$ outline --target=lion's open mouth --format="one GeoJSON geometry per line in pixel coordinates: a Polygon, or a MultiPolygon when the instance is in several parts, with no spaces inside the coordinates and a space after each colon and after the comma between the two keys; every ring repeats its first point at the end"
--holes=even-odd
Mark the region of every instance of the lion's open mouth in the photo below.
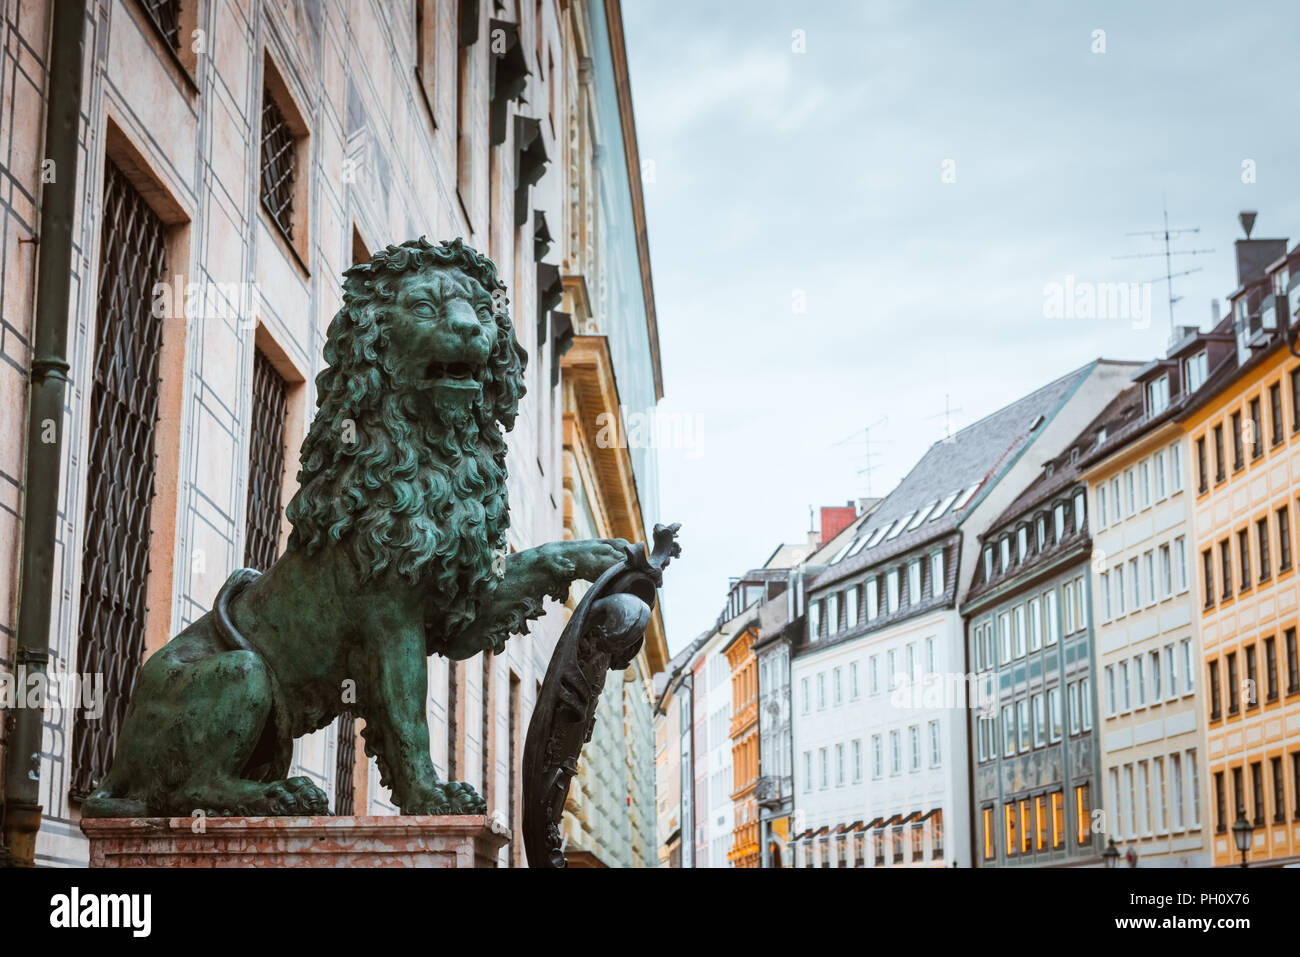
{"type": "Polygon", "coordinates": [[[469,362],[432,362],[427,369],[427,379],[434,384],[462,388],[479,388],[483,367],[469,362]]]}

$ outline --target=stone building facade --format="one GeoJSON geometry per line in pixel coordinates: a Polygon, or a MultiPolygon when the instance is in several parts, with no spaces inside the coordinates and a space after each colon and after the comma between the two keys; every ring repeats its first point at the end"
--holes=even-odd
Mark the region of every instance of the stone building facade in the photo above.
{"type": "MultiPolygon", "coordinates": [[[[612,356],[603,386],[582,398],[583,417],[619,410],[611,383],[641,406],[654,406],[662,391],[634,130],[617,2],[438,0],[392,3],[101,0],[86,5],[78,168],[52,174],[77,177],[72,294],[51,636],[51,672],[104,671],[109,720],[94,726],[67,710],[46,714],[41,774],[39,864],[85,863],[77,806],[111,756],[115,724],[140,661],[205,612],[233,568],[267,562],[288,539],[282,508],[296,488],[297,448],[311,419],[326,327],[341,303],[340,273],[392,241],[459,237],[494,259],[508,288],[517,335],[529,355],[528,392],[509,440],[510,548],[519,549],[585,531],[572,515],[565,425],[582,378],[564,364],[576,331],[612,356]],[[134,415],[127,427],[103,411],[112,400],[134,415]]],[[[49,6],[7,2],[0,79],[7,104],[0,172],[5,187],[1,388],[7,417],[0,458],[4,550],[0,555],[0,632],[15,635],[25,452],[21,427],[31,342],[42,154],[50,36],[49,6]]],[[[473,783],[494,810],[519,827],[519,755],[533,702],[566,612],[557,606],[500,655],[461,662],[429,661],[431,752],[439,775],[473,783]]],[[[336,812],[393,813],[372,761],[360,760],[359,721],[345,718],[295,743],[293,771],[324,788],[336,812]]],[[[665,657],[659,619],[634,676],[610,682],[611,753],[624,772],[611,793],[635,792],[637,814],[652,815],[649,674],[665,657]]],[[[595,507],[594,532],[640,539],[656,506],[653,450],[623,450],[621,509],[595,507]]],[[[635,828],[644,858],[653,859],[652,823],[635,828]]],[[[523,864],[518,841],[502,851],[501,863],[523,864]]],[[[14,667],[8,639],[0,649],[0,669],[14,667]]]]}

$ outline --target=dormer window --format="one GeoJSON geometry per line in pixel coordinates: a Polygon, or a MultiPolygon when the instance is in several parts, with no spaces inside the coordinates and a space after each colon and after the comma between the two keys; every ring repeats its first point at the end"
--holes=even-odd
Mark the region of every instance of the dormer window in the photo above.
{"type": "Polygon", "coordinates": [[[1004,536],[1000,542],[1000,551],[1001,567],[1003,571],[1007,570],[1010,566],[1010,536],[1004,536]]]}
{"type": "Polygon", "coordinates": [[[1082,490],[1077,490],[1074,496],[1073,503],[1073,510],[1074,528],[1075,532],[1081,532],[1083,528],[1085,516],[1084,493],[1082,490]]]}
{"type": "Polygon", "coordinates": [[[1063,503],[1059,503],[1054,506],[1053,512],[1055,541],[1060,542],[1064,536],[1065,524],[1065,507],[1063,503]]]}
{"type": "Polygon", "coordinates": [[[1046,521],[1045,517],[1040,515],[1037,520],[1037,526],[1036,530],[1037,534],[1037,547],[1040,552],[1046,545],[1046,521]]]}
{"type": "Polygon", "coordinates": [[[1146,394],[1147,416],[1156,416],[1168,408],[1170,399],[1168,374],[1165,374],[1146,384],[1146,394]]]}
{"type": "Polygon", "coordinates": [[[1022,563],[1025,561],[1028,549],[1028,532],[1027,527],[1021,526],[1017,531],[1017,560],[1022,563]]]}
{"type": "Polygon", "coordinates": [[[991,580],[993,576],[993,547],[990,545],[985,547],[983,556],[984,564],[984,575],[986,581],[991,580]]]}
{"type": "Polygon", "coordinates": [[[1208,373],[1208,363],[1206,350],[1202,350],[1185,360],[1184,377],[1187,387],[1186,391],[1190,394],[1198,389],[1206,380],[1208,373]]]}
{"type": "Polygon", "coordinates": [[[1070,451],[1070,462],[1072,465],[1076,463],[1078,459],[1079,450],[1078,447],[1072,447],[1070,451]]]}
{"type": "Polygon", "coordinates": [[[1103,426],[1097,431],[1096,446],[1099,447],[1105,443],[1107,436],[1107,430],[1105,426],[1103,426]]]}

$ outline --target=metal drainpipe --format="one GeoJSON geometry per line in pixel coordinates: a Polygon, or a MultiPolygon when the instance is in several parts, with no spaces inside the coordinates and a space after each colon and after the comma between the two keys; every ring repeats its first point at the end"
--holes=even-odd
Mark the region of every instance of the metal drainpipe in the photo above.
{"type": "MultiPolygon", "coordinates": [[[[54,556],[62,446],[62,423],[68,372],[67,349],[85,17],[85,0],[56,0],[52,16],[49,81],[45,120],[45,158],[53,161],[53,180],[42,185],[29,409],[25,456],[23,532],[15,668],[43,682],[48,658],[54,579],[54,556]]],[[[4,771],[4,808],[1,859],[13,866],[33,866],[40,819],[40,761],[44,707],[37,709],[18,707],[11,712],[4,771]]]]}

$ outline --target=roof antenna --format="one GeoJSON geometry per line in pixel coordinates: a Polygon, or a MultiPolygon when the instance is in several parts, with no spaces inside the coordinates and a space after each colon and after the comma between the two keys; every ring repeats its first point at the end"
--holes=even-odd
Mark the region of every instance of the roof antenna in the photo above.
{"type": "MultiPolygon", "coordinates": [[[[1199,227],[1170,228],[1168,224],[1167,204],[1162,199],[1164,228],[1157,230],[1128,232],[1128,236],[1147,236],[1158,241],[1163,239],[1164,251],[1160,252],[1128,255],[1111,257],[1115,259],[1126,259],[1164,257],[1166,264],[1165,273],[1143,282],[1165,281],[1167,290],[1171,343],[1175,334],[1174,317],[1174,306],[1182,297],[1173,295],[1172,279],[1201,271],[1201,267],[1196,267],[1179,272],[1172,271],[1172,257],[1207,254],[1216,251],[1212,249],[1173,250],[1170,243],[1186,233],[1199,233],[1199,227]]],[[[1247,214],[1242,213],[1242,225],[1246,225],[1245,218],[1247,214]]],[[[1253,227],[1254,213],[1250,213],[1250,221],[1253,227]]]]}
{"type": "MultiPolygon", "coordinates": [[[[872,461],[882,453],[873,450],[872,430],[888,425],[888,417],[885,416],[839,441],[832,444],[831,448],[848,444],[861,437],[864,444],[863,459],[863,467],[857,470],[858,476],[865,476],[866,488],[865,495],[871,497],[871,473],[880,467],[872,461]]],[[[891,440],[875,439],[875,445],[891,444],[891,440]]]]}

